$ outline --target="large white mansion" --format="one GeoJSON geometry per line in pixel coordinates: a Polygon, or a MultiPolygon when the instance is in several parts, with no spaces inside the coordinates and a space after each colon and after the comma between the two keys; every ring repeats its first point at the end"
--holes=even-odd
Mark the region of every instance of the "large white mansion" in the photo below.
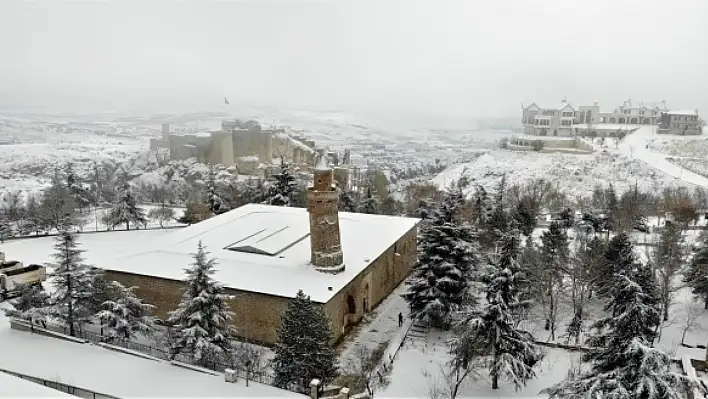
{"type": "Polygon", "coordinates": [[[522,106],[522,120],[525,134],[540,136],[572,136],[579,135],[602,136],[609,136],[622,131],[633,131],[641,125],[659,125],[659,133],[680,134],[700,134],[702,122],[699,117],[697,110],[689,111],[672,111],[667,108],[665,102],[658,103],[633,103],[630,99],[610,112],[601,112],[599,104],[575,106],[563,100],[559,106],[547,108],[541,107],[534,103],[526,107],[522,106]]]}

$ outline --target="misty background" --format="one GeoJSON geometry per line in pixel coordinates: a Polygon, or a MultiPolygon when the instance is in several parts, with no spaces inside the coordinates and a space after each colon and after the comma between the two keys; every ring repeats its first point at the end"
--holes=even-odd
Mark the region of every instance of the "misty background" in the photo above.
{"type": "Polygon", "coordinates": [[[608,111],[626,99],[666,102],[672,108],[708,109],[708,0],[640,1],[618,0],[575,1],[571,0],[399,1],[252,1],[230,2],[202,1],[31,1],[1,0],[0,5],[0,109],[41,109],[83,112],[118,109],[123,110],[158,111],[223,109],[225,95],[234,106],[242,105],[393,115],[404,118],[519,117],[521,103],[557,104],[565,96],[573,103],[599,102],[608,111]]]}

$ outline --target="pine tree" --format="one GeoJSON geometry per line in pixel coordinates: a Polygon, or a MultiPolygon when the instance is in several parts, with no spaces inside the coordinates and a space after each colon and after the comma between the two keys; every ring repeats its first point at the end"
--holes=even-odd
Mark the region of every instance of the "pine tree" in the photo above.
{"type": "Polygon", "coordinates": [[[297,192],[297,181],[290,173],[288,163],[287,165],[281,157],[280,171],[271,176],[271,183],[266,192],[262,201],[263,204],[290,207],[297,192]]]}
{"type": "Polygon", "coordinates": [[[460,327],[461,335],[452,341],[452,355],[470,358],[482,355],[489,357],[489,370],[493,389],[498,389],[500,377],[509,380],[517,390],[526,385],[527,381],[535,377],[534,367],[545,355],[535,343],[530,333],[517,328],[518,321],[515,315],[524,304],[520,299],[519,284],[524,278],[516,259],[518,255],[518,233],[513,231],[505,235],[501,243],[501,253],[497,262],[489,267],[483,279],[486,285],[486,297],[487,303],[479,314],[465,321],[460,327]]]}
{"type": "Polygon", "coordinates": [[[229,210],[228,206],[225,202],[222,197],[218,192],[216,181],[216,177],[213,168],[210,168],[206,184],[207,186],[206,201],[208,205],[211,212],[215,215],[223,213],[229,210]]]}
{"type": "Polygon", "coordinates": [[[354,198],[354,193],[350,190],[341,190],[339,197],[339,210],[345,212],[356,212],[357,207],[354,198]]]}
{"type": "Polygon", "coordinates": [[[372,193],[372,188],[368,187],[364,198],[362,198],[357,208],[357,213],[370,214],[378,214],[380,205],[378,197],[374,196],[372,193]]]}
{"type": "Polygon", "coordinates": [[[208,219],[211,213],[211,212],[207,207],[200,203],[195,201],[187,201],[186,208],[183,213],[180,217],[175,220],[179,223],[190,225],[208,219]]]}
{"type": "Polygon", "coordinates": [[[232,318],[232,312],[228,310],[227,298],[222,284],[213,279],[216,263],[215,259],[209,259],[205,248],[200,241],[191,267],[185,270],[187,277],[186,281],[187,285],[178,308],[170,313],[168,321],[172,324],[177,335],[176,341],[171,349],[171,353],[176,354],[181,353],[186,354],[201,365],[208,365],[214,363],[219,359],[229,355],[231,350],[230,331],[229,322],[232,318]]]}
{"type": "Polygon", "coordinates": [[[593,363],[590,371],[569,379],[543,391],[552,398],[574,399],[587,398],[631,398],[654,399],[677,399],[686,397],[686,388],[691,389],[697,385],[693,382],[689,381],[687,377],[670,370],[670,359],[666,354],[648,345],[654,337],[654,328],[660,323],[661,315],[657,297],[652,298],[658,292],[652,278],[647,279],[651,274],[646,266],[639,266],[637,270],[616,276],[616,293],[606,308],[611,315],[596,322],[594,327],[599,333],[587,342],[594,348],[584,356],[584,360],[593,363]]]}
{"type": "Polygon", "coordinates": [[[90,197],[88,192],[82,187],[78,181],[77,177],[73,168],[73,164],[69,163],[66,166],[65,176],[66,174],[66,187],[74,202],[77,205],[81,208],[88,206],[90,202],[90,197]]]}
{"type": "Polygon", "coordinates": [[[606,297],[612,297],[614,294],[614,276],[621,275],[629,275],[635,264],[635,257],[633,253],[633,248],[628,235],[624,233],[620,233],[611,239],[606,250],[604,262],[599,265],[600,275],[604,277],[597,281],[598,289],[599,294],[606,297]]]}
{"type": "Polygon", "coordinates": [[[121,184],[117,202],[115,203],[110,211],[110,218],[112,227],[124,223],[126,227],[126,230],[130,230],[130,225],[131,223],[137,226],[147,224],[147,219],[145,215],[145,211],[136,205],[136,200],[131,191],[129,183],[125,183],[121,184]]]}
{"type": "Polygon", "coordinates": [[[528,205],[527,201],[518,201],[515,212],[513,217],[519,226],[522,233],[528,237],[532,234],[536,226],[536,218],[532,209],[528,205]]]}
{"type": "Polygon", "coordinates": [[[493,208],[491,201],[488,196],[486,189],[482,186],[478,184],[473,202],[473,209],[476,216],[476,224],[480,226],[484,226],[488,224],[491,217],[492,212],[493,208]]]}
{"type": "Polygon", "coordinates": [[[403,296],[409,304],[412,317],[417,318],[431,325],[441,327],[447,324],[451,315],[472,299],[470,289],[474,274],[480,269],[481,259],[475,244],[476,238],[469,227],[460,223],[456,218],[459,202],[454,195],[447,194],[438,209],[434,210],[428,222],[424,225],[420,234],[418,251],[419,257],[413,271],[413,276],[408,285],[408,290],[403,296]]]}
{"type": "Polygon", "coordinates": [[[275,385],[284,388],[290,388],[302,393],[308,393],[311,380],[316,378],[321,381],[320,387],[326,386],[338,376],[337,355],[330,342],[332,338],[330,322],[322,306],[312,303],[309,298],[300,290],[283,315],[278,333],[278,340],[274,350],[275,356],[272,362],[275,375],[275,385]]]}
{"type": "Polygon", "coordinates": [[[702,248],[695,254],[684,275],[683,280],[692,290],[693,294],[699,297],[704,301],[705,309],[708,309],[708,247],[702,248]]]}
{"type": "Polygon", "coordinates": [[[143,303],[141,299],[137,297],[134,291],[138,287],[125,287],[120,283],[116,281],[111,283],[111,288],[114,292],[114,299],[103,302],[104,309],[95,315],[101,322],[102,327],[106,329],[109,337],[113,339],[118,338],[129,340],[133,338],[138,334],[145,336],[150,336],[156,329],[155,318],[149,314],[155,306],[143,303]]]}
{"type": "Polygon", "coordinates": [[[70,336],[75,336],[75,328],[90,321],[93,314],[91,307],[91,303],[94,292],[93,282],[96,274],[95,269],[83,263],[82,250],[78,248],[77,235],[69,232],[65,231],[58,235],[54,246],[55,252],[52,256],[56,263],[50,266],[54,268],[52,283],[55,289],[51,296],[49,314],[68,327],[70,336]]]}

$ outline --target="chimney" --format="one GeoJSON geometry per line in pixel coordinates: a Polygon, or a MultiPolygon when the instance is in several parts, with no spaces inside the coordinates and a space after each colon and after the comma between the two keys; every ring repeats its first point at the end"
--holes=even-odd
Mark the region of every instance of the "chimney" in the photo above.
{"type": "Polygon", "coordinates": [[[339,191],[333,176],[333,171],[329,166],[325,155],[321,154],[317,163],[313,170],[313,187],[307,189],[307,197],[310,228],[311,254],[311,264],[319,271],[327,273],[339,273],[345,269],[342,252],[338,213],[339,209],[339,191]]]}

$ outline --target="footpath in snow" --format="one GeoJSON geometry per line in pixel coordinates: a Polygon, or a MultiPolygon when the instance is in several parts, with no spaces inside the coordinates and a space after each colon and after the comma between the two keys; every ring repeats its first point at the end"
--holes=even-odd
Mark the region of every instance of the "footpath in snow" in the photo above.
{"type": "Polygon", "coordinates": [[[619,149],[622,154],[632,159],[637,159],[656,169],[657,169],[670,176],[688,183],[704,187],[708,186],[708,178],[694,173],[668,161],[666,155],[652,151],[647,146],[651,140],[657,136],[657,130],[656,126],[644,126],[625,137],[619,144],[619,149]]]}

